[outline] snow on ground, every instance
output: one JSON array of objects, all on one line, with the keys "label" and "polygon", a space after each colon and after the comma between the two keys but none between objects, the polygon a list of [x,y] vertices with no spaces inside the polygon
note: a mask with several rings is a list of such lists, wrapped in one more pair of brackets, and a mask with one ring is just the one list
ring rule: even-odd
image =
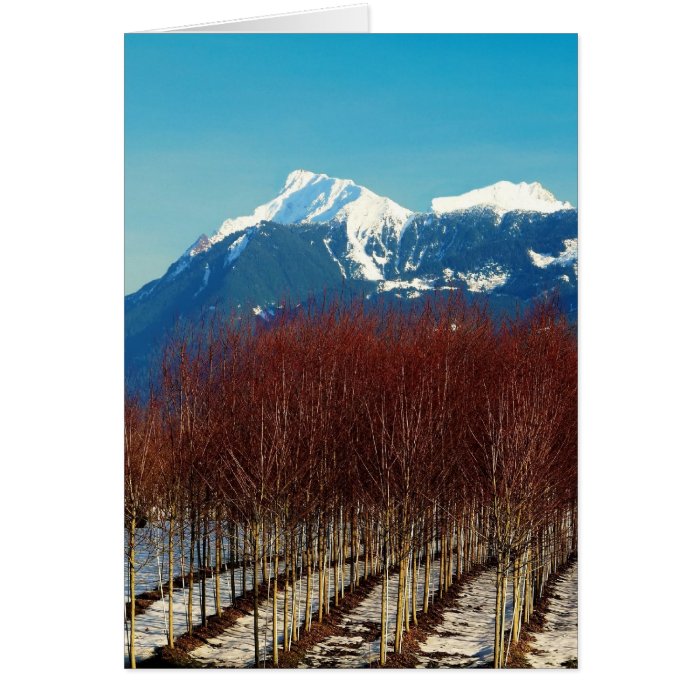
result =
[{"label": "snow on ground", "polygon": [[[205,666],[225,668],[240,668],[253,666],[255,660],[254,643],[254,614],[250,612],[237,619],[232,626],[219,636],[209,639],[208,642],[192,651],[190,655]],[[272,599],[267,597],[267,591],[265,586],[260,592],[261,600],[259,607],[259,628],[261,656],[264,662],[271,663],[272,649]],[[298,613],[297,623],[302,629],[305,618],[305,611],[307,576],[302,576],[297,583]],[[284,588],[278,590],[278,642],[281,646],[283,641],[284,609]],[[312,615],[318,610],[318,570],[312,574]],[[330,579],[328,588],[331,603],[335,593],[333,570],[329,568]],[[344,570],[345,587],[349,587],[350,571],[350,564],[346,563]],[[290,615],[292,603],[292,593],[290,589],[289,597]],[[359,569],[362,576],[364,566],[360,561]]]},{"label": "snow on ground", "polygon": [[[452,607],[445,612],[443,621],[427,639],[419,644],[422,653],[418,655],[417,667],[464,667],[488,665],[493,659],[493,646],[495,630],[496,568],[491,568],[479,574],[465,585]],[[509,585],[506,609],[506,629],[510,629],[510,622],[512,618],[512,586]]]},{"label": "snow on ground", "polygon": [[[299,664],[299,668],[317,668],[321,667],[352,668],[366,667],[370,662],[378,660],[380,649],[382,586],[381,579],[365,599],[351,611],[345,614],[339,624],[346,632],[342,635],[331,636],[307,651],[303,662]],[[388,605],[387,642],[389,650],[392,651],[395,637],[396,608],[399,574],[395,573],[389,578]],[[417,601],[422,608],[424,585],[424,567],[420,566],[418,574]],[[437,589],[439,581],[439,560],[431,568],[430,586],[431,593]]]},{"label": "snow on ground", "polygon": [[[137,565],[136,588],[137,594],[157,589],[162,582],[162,598],[155,601],[141,613],[136,616],[136,662],[142,662],[153,656],[157,649],[167,644],[167,627],[169,596],[167,591],[168,571],[168,562],[166,550],[167,528],[151,526],[137,531]],[[189,587],[174,590],[174,636],[179,637],[187,631],[187,607]],[[182,567],[186,568],[188,560],[189,534],[185,538],[185,558],[181,557],[180,539],[179,532],[174,541],[174,570],[176,586],[182,583],[181,574]],[[218,574],[222,607],[226,608],[233,603],[230,570]],[[206,579],[206,615],[215,615],[215,579],[211,576]],[[201,622],[200,603],[200,582],[194,584],[193,595],[194,622],[197,626]],[[235,587],[237,598],[242,594],[242,568],[238,566],[235,570]],[[272,629],[271,602],[268,613],[262,612],[261,636],[264,640],[264,626],[266,613],[269,625],[268,639]],[[261,600],[267,597],[267,583],[262,576],[262,566],[259,575]],[[306,582],[305,576],[299,590],[302,597],[300,616],[303,623]],[[125,579],[124,583],[125,603],[129,601],[128,576],[128,562],[124,561]],[[231,541],[225,537],[223,544],[224,561],[229,561]],[[246,591],[252,590],[253,573],[251,565],[246,572]],[[315,601],[313,611],[317,610],[318,581],[316,572],[313,580]],[[128,660],[128,628],[125,628],[124,655]],[[281,616],[283,609],[283,587],[278,593],[278,602]],[[345,566],[345,582],[349,586],[350,566],[349,561]],[[333,579],[331,568],[330,588],[332,601],[334,593]],[[284,561],[279,561],[279,572],[284,574]],[[268,577],[272,576],[272,560],[268,559],[269,569]],[[242,533],[239,533],[239,552],[243,545]],[[210,535],[210,550],[214,545],[213,531]],[[251,613],[250,646],[253,638]],[[361,546],[359,556],[364,553]]]},{"label": "snow on ground", "polygon": [[578,659],[578,580],[577,563],[574,563],[554,586],[545,618],[544,631],[534,634],[535,639],[530,645],[532,650],[526,657],[532,668],[561,668],[566,662]]},{"label": "snow on ground", "polygon": [[[160,581],[167,582],[168,576],[168,559],[165,547],[165,531],[157,527],[148,527],[137,531],[136,562],[136,569],[135,586],[137,595],[156,589],[159,585]],[[176,575],[180,573],[181,555],[180,538],[176,537],[174,542],[175,556],[175,565],[174,570]],[[124,564],[124,593],[127,600],[129,595],[128,560],[125,555]],[[127,545],[127,537],[125,533],[125,553]]]},{"label": "snow on ground", "polygon": [[[167,590],[164,590],[164,598],[151,604],[144,612],[136,616],[136,662],[141,662],[151,657],[158,648],[167,644],[167,628],[169,596]],[[175,636],[179,637],[187,631],[187,607],[189,587],[173,591]],[[226,607],[232,604],[230,571],[219,574],[222,607]],[[215,578],[206,578],[206,605],[207,615],[215,615]],[[201,623],[200,610],[200,584],[196,583],[193,589],[194,625]],[[236,592],[239,597],[242,589],[242,569],[238,567],[235,571]],[[248,570],[246,574],[247,590],[252,588],[252,571]],[[125,658],[128,658],[127,638],[125,640]]]},{"label": "snow on ground", "polygon": [[[135,586],[137,595],[157,589],[161,585],[167,585],[168,578],[167,523],[163,528],[153,524],[137,530],[136,543],[136,576]],[[180,578],[183,570],[187,570],[189,561],[189,531],[186,529],[184,547],[182,547],[180,532],[176,533],[174,537],[174,573],[177,585],[181,582]],[[125,555],[124,564],[124,595],[129,600],[128,560],[126,554],[128,539],[126,532],[124,538]],[[223,539],[223,552],[225,561],[230,560],[230,552],[231,542],[228,537]],[[212,526],[209,538],[208,550],[213,551],[215,539]],[[243,550],[242,535],[239,535],[239,551]]]},{"label": "snow on ground", "polygon": [[[467,583],[452,607],[446,611],[443,622],[427,640],[419,645],[423,653],[418,656],[418,666],[470,666],[487,664],[492,658],[495,598],[495,570],[487,570]],[[345,634],[331,636],[310,649],[300,667],[364,667],[379,657],[382,585],[380,580],[365,599],[340,620]],[[569,658],[576,658],[576,568],[554,590],[563,600],[552,599],[550,614],[556,615],[552,630],[544,633],[533,646],[543,651],[529,659],[533,666],[558,666]],[[191,652],[194,659],[207,666],[244,667],[254,665],[253,612],[242,615],[226,632]],[[164,589],[164,598],[155,602],[136,618],[136,662],[145,661],[167,642],[168,593]],[[267,597],[267,586],[260,571],[260,627],[261,649],[264,657],[271,657],[272,603]],[[188,588],[174,591],[174,624],[176,637],[186,633]],[[387,643],[389,650],[393,649],[398,578],[397,572],[389,579]],[[142,575],[136,581],[149,591],[158,577],[156,556],[151,556],[143,564]],[[222,605],[226,607],[232,604],[230,575],[228,571],[219,575]],[[303,627],[305,611],[306,576],[302,576],[297,585],[299,624]],[[207,616],[215,613],[215,578],[206,579]],[[283,608],[284,590],[278,589],[278,627],[280,644],[283,636]],[[193,592],[195,625],[200,623],[200,584],[195,584]],[[417,580],[417,601],[420,609],[423,600],[424,568],[420,565]],[[312,578],[313,592],[312,610],[315,615],[318,608],[318,573],[316,569]],[[431,570],[431,594],[437,594],[439,567],[436,561]],[[235,569],[236,592],[239,597],[242,589],[242,568]],[[506,610],[508,628],[512,613],[511,586]],[[160,559],[164,588],[167,581],[167,561]],[[329,569],[330,600],[334,597],[333,569]],[[246,591],[252,589],[252,568],[247,569]],[[350,566],[347,562],[344,568],[345,587],[349,587]],[[162,543],[163,532],[151,534],[158,544]],[[569,630],[566,625],[572,614],[574,618]],[[125,659],[129,655],[125,638]],[[291,609],[292,594],[290,590],[289,603]],[[179,573],[178,556],[175,569]],[[364,565],[360,560],[360,575]]]},{"label": "snow on ground", "polygon": [[[169,596],[167,591],[168,573],[168,560],[165,545],[167,529],[153,526],[138,531],[136,594],[159,588],[162,582],[163,596],[136,616],[136,638],[137,662],[146,660],[154,654],[157,648],[167,644],[167,623]],[[174,590],[174,620],[175,636],[179,637],[187,631],[187,606],[189,586]],[[176,587],[182,584],[181,572],[187,565],[188,559],[189,537],[186,533],[184,560],[181,556],[180,539],[179,533],[174,542],[174,570]],[[230,570],[227,565],[227,570],[218,574],[223,608],[233,603]],[[215,615],[215,578],[209,576],[206,580],[207,615]],[[200,611],[200,583],[196,581],[193,591],[194,622],[197,626],[201,622]],[[240,597],[242,590],[242,568],[238,566],[235,570],[236,595]],[[226,538],[223,544],[224,561],[229,561],[231,541]],[[246,571],[246,591],[252,590],[252,566]],[[125,562],[125,603],[129,601],[128,582],[128,562]],[[125,658],[128,657],[128,633],[125,629]],[[260,568],[261,591],[267,589],[262,577],[262,566]],[[214,545],[214,536],[212,532],[209,542],[210,550]],[[284,572],[284,562],[280,560],[279,571]],[[239,534],[239,549],[242,549],[242,534]]]}]

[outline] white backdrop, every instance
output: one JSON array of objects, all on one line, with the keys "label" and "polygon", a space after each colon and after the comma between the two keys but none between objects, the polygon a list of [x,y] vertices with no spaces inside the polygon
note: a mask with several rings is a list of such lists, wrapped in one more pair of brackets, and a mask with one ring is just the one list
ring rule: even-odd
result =
[{"label": "white backdrop", "polygon": [[[578,32],[580,36],[580,191],[581,511],[580,668],[579,672],[424,673],[283,673],[128,673],[121,669],[122,430],[122,86],[123,32],[314,8],[324,0],[159,1],[110,3],[66,1],[16,3],[3,9],[1,138],[3,263],[0,278],[4,326],[2,350],[3,476],[6,564],[3,568],[5,656],[3,685],[22,684],[24,696],[114,697],[196,692],[237,697],[249,692],[354,698],[356,689],[377,698],[389,693],[478,695],[589,697],[592,693],[681,697],[695,661],[696,544],[688,539],[697,531],[697,341],[698,261],[697,186],[698,134],[696,28],[682,2],[588,3],[502,0],[490,3],[371,0],[371,27],[374,32]],[[90,551],[90,568],[76,590],[67,573],[77,552]],[[39,569],[25,555],[40,552],[47,568]],[[33,622],[29,600],[41,601]],[[18,575],[22,597],[14,600]]]}]

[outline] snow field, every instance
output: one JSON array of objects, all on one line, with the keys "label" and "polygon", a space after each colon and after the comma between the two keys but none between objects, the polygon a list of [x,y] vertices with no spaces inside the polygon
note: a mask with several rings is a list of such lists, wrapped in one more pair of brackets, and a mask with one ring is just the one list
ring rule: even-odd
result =
[{"label": "snow field", "polygon": [[[427,639],[419,644],[422,653],[418,655],[417,667],[424,668],[433,666],[446,667],[469,667],[486,665],[493,661],[493,646],[495,629],[496,581],[496,569],[492,568],[480,573],[466,584],[451,608],[445,612],[443,621]],[[506,606],[506,645],[513,611],[512,586],[509,584]]]},{"label": "snow field", "polygon": [[[137,663],[151,658],[158,648],[167,644],[169,593],[164,589],[164,599],[153,602],[143,613],[136,616],[135,629],[135,642]],[[173,599],[173,621],[176,638],[187,632],[187,608],[189,587],[174,590]],[[230,570],[218,575],[220,586],[222,607],[226,607],[232,604]],[[215,615],[215,580],[213,576],[206,579],[206,607],[207,615]],[[193,612],[195,627],[200,621],[200,612],[201,600],[199,583],[195,583],[193,590]],[[236,593],[238,598],[242,591],[242,567],[235,570]],[[251,589],[253,580],[250,568],[246,573],[247,590]],[[128,640],[125,634],[125,658],[128,658]]]},{"label": "snow field", "polygon": [[532,668],[562,668],[567,662],[578,659],[578,576],[577,563],[574,563],[554,586],[550,598],[543,631],[534,634],[535,639],[530,645],[531,651],[526,657]]},{"label": "snow field", "polygon": [[[205,666],[225,668],[240,668],[253,666],[255,660],[254,637],[254,615],[252,611],[235,620],[233,625],[220,635],[210,639],[203,645],[193,650],[190,655]],[[259,615],[259,627],[261,658],[263,662],[271,664],[272,652],[273,605],[272,598],[267,596],[267,585],[260,590]],[[294,623],[302,630],[305,619],[306,591],[308,577],[305,575],[297,580],[297,617]],[[278,638],[278,645],[283,644],[284,624],[284,585],[278,588],[277,606]],[[318,583],[319,573],[316,568],[312,575],[312,615],[318,611]],[[327,568],[329,599],[333,601],[335,592],[333,568]],[[347,589],[350,583],[350,563],[344,565],[344,584]],[[291,616],[292,604],[292,591],[290,586],[289,595],[289,610]],[[363,575],[364,563],[360,562],[359,567],[360,575]]]},{"label": "snow field", "polygon": [[[495,626],[495,569],[488,569],[467,582],[450,608],[445,611],[443,621],[420,646],[417,667],[472,667],[489,665],[493,658],[493,638]],[[332,667],[347,668],[365,667],[379,658],[382,590],[380,579],[363,601],[341,618],[342,634],[330,636],[309,650],[300,666],[306,668]],[[544,630],[536,635],[527,659],[533,668],[559,668],[577,658],[577,566],[575,563],[555,585],[550,600]],[[149,533],[151,547],[141,547],[136,591],[151,590],[159,584],[158,565],[164,590],[164,598],[154,602],[136,618],[136,662],[144,662],[167,642],[168,599],[167,586],[167,558],[162,553],[163,533]],[[254,665],[254,616],[251,612],[243,614],[227,631],[192,651],[191,656],[205,666],[220,667],[245,667]],[[263,663],[271,663],[272,635],[272,602],[260,567],[259,633]],[[389,579],[388,601],[387,648],[393,652],[399,574],[394,572]],[[187,631],[187,607],[189,588],[174,591],[174,626],[176,638]],[[298,605],[296,624],[303,630],[307,579],[303,574],[296,585]],[[223,608],[232,604],[231,573],[230,569],[218,575]],[[206,578],[206,615],[215,614],[215,578]],[[284,585],[278,587],[278,644],[283,644]],[[312,581],[312,615],[318,611],[318,570],[315,566]],[[420,565],[417,577],[417,603],[422,608],[424,580],[424,564]],[[506,611],[506,646],[512,615],[512,580],[509,584]],[[200,622],[200,584],[196,583],[193,590],[195,625]],[[436,595],[439,579],[439,562],[435,561],[431,569],[430,593]],[[242,567],[234,570],[237,597],[242,593]],[[334,596],[333,568],[327,568],[329,596],[332,604]],[[176,541],[175,574],[179,574],[181,562],[178,537]],[[246,591],[253,589],[252,566],[246,570]],[[349,589],[350,565],[347,561],[343,570],[345,587]],[[128,659],[128,636],[125,635],[124,659]],[[279,572],[284,573],[284,561],[279,561]],[[359,570],[363,575],[363,561],[360,557]],[[292,590],[288,598],[291,613]],[[412,592],[409,572],[409,597]]]},{"label": "snow field", "polygon": [[[355,608],[343,616],[340,626],[347,630],[345,634],[332,636],[307,651],[303,662],[299,664],[300,668],[336,667],[341,668],[361,668],[378,659],[380,651],[382,584],[381,579],[365,599]],[[396,607],[398,591],[399,577],[398,572],[389,577],[388,595],[387,646],[393,652],[396,624]],[[421,610],[423,598],[425,576],[424,564],[418,568],[417,585],[417,604]],[[439,583],[439,560],[435,560],[432,565],[429,585],[432,592],[436,593]],[[453,569],[456,570],[456,557]],[[411,584],[409,579],[409,596]]]},{"label": "snow field", "polygon": [[[141,571],[137,576],[137,589],[148,591],[158,585],[159,578],[157,564],[160,560],[163,595],[162,600],[156,600],[143,612],[136,616],[135,631],[136,663],[145,661],[154,655],[158,648],[167,644],[169,594],[167,590],[167,556],[164,566],[162,552],[151,554],[142,554]],[[272,645],[272,601],[267,602],[268,582],[262,577],[262,565],[259,569],[260,629],[261,640],[269,639],[269,650]],[[176,638],[187,632],[187,610],[189,586],[173,591],[173,625]],[[244,630],[241,634],[231,633],[236,643],[253,649],[253,613],[244,615],[236,621],[234,628]],[[230,569],[218,574],[221,596],[221,603],[224,609],[233,603]],[[215,579],[213,575],[206,578],[206,616],[215,614]],[[305,611],[306,575],[297,582],[300,622],[304,622]],[[200,608],[201,604],[200,583],[196,582],[193,588],[194,625],[201,624]],[[236,597],[241,597],[243,570],[240,566],[234,569]],[[316,566],[312,580],[314,599],[312,613],[318,610],[318,572]],[[282,625],[284,586],[278,586],[279,628],[281,635]],[[246,571],[246,592],[253,589],[253,569],[250,565]],[[328,570],[330,578],[329,586],[331,601],[334,595],[333,570],[331,566]],[[350,562],[345,562],[345,586],[349,586]],[[124,656],[128,658],[128,632],[125,628]],[[272,560],[268,559],[268,579],[272,577]],[[279,560],[279,574],[284,573],[284,561]],[[175,573],[179,573],[179,560],[176,556]],[[203,650],[201,660],[207,661],[207,652]],[[242,665],[247,665],[247,657],[244,653]],[[360,562],[359,569],[362,575],[364,565]],[[176,576],[176,585],[180,583],[180,577]],[[230,639],[224,643],[224,653]],[[214,640],[214,645],[223,643]],[[225,558],[229,555],[225,548]],[[290,607],[292,595],[290,590]]]},{"label": "snow field", "polygon": [[[145,593],[167,585],[168,575],[167,529],[152,525],[148,527],[137,530],[136,543],[136,594]],[[189,532],[185,534],[184,548],[182,544],[180,533],[176,532],[174,538],[174,575],[176,579],[176,585],[181,582],[180,578],[182,570],[187,570],[189,562]],[[124,565],[124,593],[127,600],[129,599],[128,558],[125,556]],[[224,561],[229,561],[230,555],[230,540],[224,537],[223,546]],[[208,549],[213,552],[215,538],[212,525],[212,531],[209,536]],[[239,551],[242,551],[242,536],[239,535]],[[125,554],[127,550],[127,536],[125,532]],[[197,557],[195,553],[195,567],[197,564]]]}]

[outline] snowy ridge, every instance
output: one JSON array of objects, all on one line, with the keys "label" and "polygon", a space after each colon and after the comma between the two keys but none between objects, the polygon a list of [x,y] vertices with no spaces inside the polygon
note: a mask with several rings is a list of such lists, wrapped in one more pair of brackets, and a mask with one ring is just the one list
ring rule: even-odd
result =
[{"label": "snowy ridge", "polygon": [[[515,183],[504,181],[457,196],[434,198],[431,212],[416,213],[349,180],[297,169],[288,175],[276,197],[254,209],[252,214],[226,219],[212,236],[201,235],[170,266],[164,276],[149,283],[125,299],[131,305],[146,303],[157,307],[169,295],[169,283],[176,279],[178,293],[185,288],[196,302],[193,309],[209,304],[218,293],[246,295],[248,282],[302,295],[346,283],[370,282],[363,294],[388,294],[403,299],[415,299],[428,292],[462,288],[473,294],[528,295],[551,289],[562,282],[575,286],[577,275],[577,209],[561,201],[539,183]],[[274,279],[254,261],[261,255],[274,261]],[[250,300],[262,308],[270,299],[262,296]],[[312,247],[316,241],[325,249],[321,258]],[[509,242],[501,251],[493,247],[500,239]],[[317,224],[319,229],[296,229],[301,224]],[[264,243],[271,235],[291,238]],[[504,217],[505,212],[518,211],[525,216]],[[240,257],[254,262],[239,269]],[[476,216],[449,216],[471,210]],[[269,223],[289,228],[282,233]],[[483,219],[482,210],[496,213]],[[567,214],[548,219],[555,211]],[[530,264],[522,266],[522,253]]]},{"label": "snowy ridge", "polygon": [[264,221],[271,221],[282,224],[323,223],[332,221],[345,222],[347,230],[347,258],[355,264],[356,277],[369,280],[382,280],[384,276],[380,267],[387,261],[368,254],[366,248],[372,238],[381,244],[381,238],[386,232],[397,238],[414,213],[385,197],[380,196],[348,179],[340,179],[304,170],[296,170],[289,174],[281,191],[274,199],[257,207],[251,215],[227,219],[212,236],[207,239],[208,246],[198,245],[201,251],[231,235]]},{"label": "snowy ridge", "polygon": [[[305,223],[345,222],[346,232],[345,250],[341,259],[332,253],[327,241],[325,246],[345,277],[379,282],[386,281],[385,270],[404,231],[416,215],[390,199],[377,194],[349,179],[341,179],[300,169],[290,173],[278,195],[268,202],[257,207],[252,214],[226,219],[212,236],[200,236],[175,264],[168,276],[175,277],[189,266],[192,257],[207,251],[216,243],[266,221],[287,225]],[[479,207],[489,207],[500,213],[517,210],[547,213],[573,208],[570,203],[560,201],[539,183],[516,183],[501,181],[485,188],[477,189],[458,196],[434,198],[432,202],[432,213],[443,214]],[[249,233],[238,237],[230,246],[226,266],[230,266],[243,252],[249,240]],[[568,250],[559,260],[549,259],[532,251],[530,255],[535,266],[543,267],[551,263],[566,264],[577,252]],[[491,282],[479,279],[471,285],[477,291],[490,290],[504,283],[508,277]],[[406,271],[416,270],[419,265],[408,261]]]},{"label": "snowy ridge", "polygon": [[499,213],[511,211],[532,211],[542,213],[552,213],[560,210],[573,208],[570,203],[557,200],[555,196],[538,182],[529,183],[523,182],[517,184],[506,181],[500,181],[490,186],[470,191],[461,195],[436,198],[432,200],[432,211],[438,214],[442,214],[479,207],[487,207],[495,209]]}]

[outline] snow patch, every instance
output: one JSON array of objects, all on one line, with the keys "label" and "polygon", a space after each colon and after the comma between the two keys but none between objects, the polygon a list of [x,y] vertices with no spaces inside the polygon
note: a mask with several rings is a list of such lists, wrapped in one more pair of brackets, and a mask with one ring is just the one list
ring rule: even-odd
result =
[{"label": "snow patch", "polygon": [[386,292],[398,289],[410,289],[422,291],[432,290],[434,280],[428,280],[419,278],[415,278],[412,280],[395,280],[383,281],[378,284],[378,292]]},{"label": "snow patch", "polygon": [[193,257],[198,254],[206,251],[210,249],[212,245],[212,243],[208,236],[202,234],[195,242],[186,252],[189,257]]},{"label": "snow patch", "polygon": [[324,244],[329,254],[332,259],[338,266],[342,275],[343,279],[347,279],[347,275],[345,270],[340,260],[335,256],[331,250],[330,245],[331,238],[327,238],[323,240]]},{"label": "snow patch", "polygon": [[200,287],[194,296],[198,296],[206,287],[208,283],[210,275],[210,268],[207,262],[205,265],[202,283]]},{"label": "snow patch", "polygon": [[[378,659],[380,648],[380,630],[382,599],[382,583],[378,582],[363,601],[353,609],[343,615],[338,624],[341,633],[328,637],[308,650],[300,664],[299,668],[317,668],[324,667],[347,668],[361,668]],[[386,634],[387,646],[391,649],[394,642],[396,617],[395,611],[399,585],[399,573],[394,573],[388,579],[387,606],[389,611]],[[431,567],[428,584],[430,597],[434,600],[439,584],[439,566],[434,563]],[[424,563],[418,569],[416,581],[416,600],[421,605],[425,584]],[[408,588],[412,592],[412,580]],[[456,567],[456,560],[453,566],[453,572]]]},{"label": "snow patch", "polygon": [[457,272],[456,276],[467,285],[468,290],[472,292],[489,292],[505,284],[509,278],[509,273],[500,266],[494,263],[490,263],[480,270],[465,273]]},{"label": "snow patch", "polygon": [[561,668],[578,658],[578,593],[577,562],[554,584],[542,632],[534,632],[534,640],[530,643],[533,651],[526,657],[532,668]]},{"label": "snow patch", "polygon": [[247,246],[249,239],[249,234],[244,234],[236,239],[228,248],[228,253],[224,265],[226,267],[232,265],[240,256]]},{"label": "snow patch", "polygon": [[[255,619],[253,613],[246,613],[235,621],[233,625],[218,636],[211,638],[191,652],[191,656],[207,667],[230,668],[240,668],[251,667],[255,660],[254,637],[254,625]],[[259,607],[259,624],[261,653],[263,666],[271,665],[273,635],[273,605],[269,595],[262,598]],[[290,621],[290,628],[295,624],[298,630],[302,629],[305,618],[304,598],[308,576],[302,576],[297,581],[295,593],[300,602],[297,609],[297,618]],[[284,641],[284,611],[282,603],[283,592],[278,592],[277,618],[278,646]],[[348,589],[350,584],[350,564],[343,564],[344,589]],[[335,576],[331,575],[328,580],[330,600],[335,596]],[[313,593],[318,591],[318,570],[312,572],[311,585]],[[318,595],[313,596],[311,609],[312,615],[318,612]],[[263,578],[261,584],[262,591],[267,589]],[[364,569],[363,562],[359,562],[360,574]],[[290,587],[289,593],[290,599],[294,592]]]},{"label": "snow patch", "polygon": [[180,258],[177,262],[175,266],[168,276],[172,279],[182,273],[190,264],[190,258],[186,255]]},{"label": "snow patch", "polygon": [[558,265],[562,266],[577,263],[577,239],[568,239],[563,241],[565,247],[564,251],[556,256],[545,255],[537,253],[531,249],[527,250],[534,266],[540,268],[545,268],[551,265]]},{"label": "snow patch", "polygon": [[[252,308],[252,313],[256,316],[265,321],[267,321],[275,316],[276,311],[274,305],[268,305],[264,307],[258,305]],[[276,308],[280,309],[284,308],[284,306],[279,306]]]},{"label": "snow patch", "polygon": [[205,235],[201,235],[182,255],[175,264],[175,266],[172,271],[168,274],[168,277],[173,278],[182,273],[189,265],[193,257],[210,249],[212,245],[212,241]]},{"label": "snow patch", "polygon": [[[430,655],[439,654],[438,666],[443,667],[456,667],[487,666],[493,659],[493,643],[495,628],[496,570],[492,568],[479,574],[466,585],[453,604],[445,611],[442,623],[437,626],[434,632],[419,644],[420,651],[417,655],[418,662],[415,667],[424,668],[434,664],[436,660]],[[506,625],[510,624],[513,609],[512,594],[512,586],[508,586],[506,604]]]}]

